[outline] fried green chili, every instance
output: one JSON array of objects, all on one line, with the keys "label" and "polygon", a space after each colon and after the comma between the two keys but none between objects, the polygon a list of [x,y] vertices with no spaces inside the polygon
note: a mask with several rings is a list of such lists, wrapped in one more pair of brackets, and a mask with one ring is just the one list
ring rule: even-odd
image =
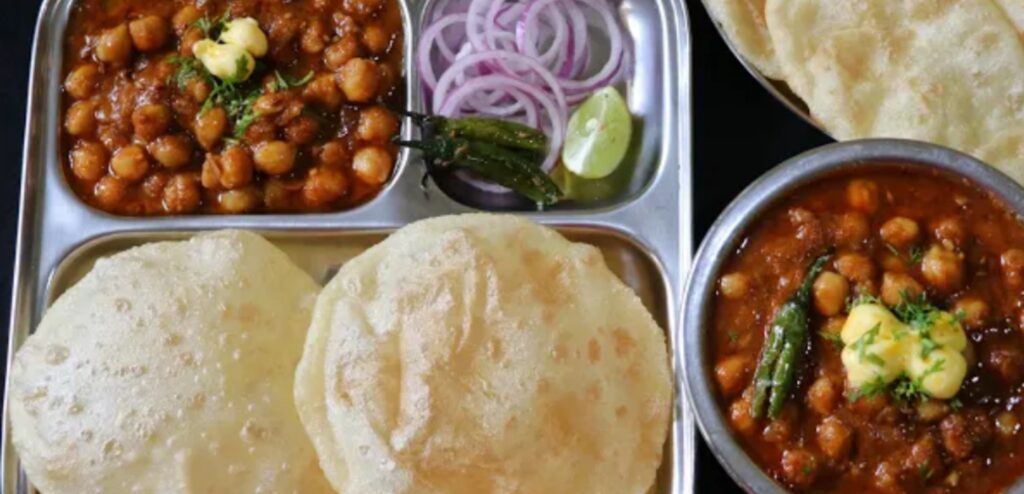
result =
[{"label": "fried green chili", "polygon": [[771,326],[755,372],[754,383],[754,394],[751,404],[751,415],[756,418],[760,418],[764,415],[765,402],[768,401],[768,417],[774,420],[778,418],[794,383],[800,356],[806,344],[808,333],[808,319],[812,285],[831,257],[830,252],[815,260],[797,291],[777,312]]}]

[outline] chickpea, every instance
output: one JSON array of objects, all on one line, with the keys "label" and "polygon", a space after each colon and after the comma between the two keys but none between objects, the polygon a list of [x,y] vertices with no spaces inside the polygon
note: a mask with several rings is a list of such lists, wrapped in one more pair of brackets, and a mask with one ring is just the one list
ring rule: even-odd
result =
[{"label": "chickpea", "polygon": [[323,74],[318,76],[305,87],[303,91],[303,96],[304,100],[312,104],[317,104],[331,111],[335,111],[342,104],[342,94],[335,81],[333,75],[329,74]]},{"label": "chickpea", "polygon": [[205,39],[205,35],[202,30],[197,27],[192,27],[185,31],[185,32],[181,37],[179,43],[179,51],[182,56],[190,57],[194,55],[194,46],[201,41]]},{"label": "chickpea", "polygon": [[982,329],[988,321],[990,309],[987,303],[983,300],[974,296],[964,296],[955,302],[953,309],[953,313],[962,317],[962,323],[965,328],[970,329]]},{"label": "chickpea", "polygon": [[841,461],[847,458],[851,450],[853,435],[852,430],[837,417],[833,416],[828,416],[821,422],[817,428],[817,443],[822,452],[831,459],[835,461]]},{"label": "chickpea", "polygon": [[349,61],[361,55],[361,49],[358,40],[353,36],[343,36],[337,41],[326,48],[324,52],[324,64],[330,69],[335,71],[340,69]]},{"label": "chickpea", "polygon": [[170,178],[168,174],[161,172],[157,172],[149,175],[143,182],[141,188],[146,197],[153,199],[159,199],[162,197],[163,191]]},{"label": "chickpea", "polygon": [[387,52],[391,45],[392,39],[392,35],[388,30],[378,23],[372,23],[363,27],[362,39],[363,44],[373,55],[381,55]]},{"label": "chickpea", "polygon": [[342,9],[350,15],[357,17],[368,17],[380,10],[384,4],[384,0],[342,0]]},{"label": "chickpea", "polygon": [[1020,420],[1013,412],[1005,411],[995,417],[995,431],[1004,439],[1009,439],[1016,435],[1020,430]]},{"label": "chickpea", "polygon": [[389,152],[382,148],[374,146],[369,146],[358,150],[353,157],[353,169],[357,177],[366,184],[373,185],[381,185],[387,181],[390,176],[393,165],[393,160]]},{"label": "chickpea", "polygon": [[901,254],[890,252],[882,252],[879,264],[883,271],[902,273],[908,271],[908,266],[905,258]]},{"label": "chickpea", "polygon": [[279,211],[290,209],[292,203],[291,200],[295,188],[280,179],[272,178],[264,182],[263,201],[268,210]]},{"label": "chickpea", "polygon": [[87,136],[95,132],[97,125],[97,121],[95,115],[95,105],[89,101],[79,101],[69,106],[65,119],[65,128],[68,134],[77,137]]},{"label": "chickpea", "polygon": [[927,252],[921,262],[921,273],[927,283],[938,291],[944,293],[949,293],[961,287],[964,281],[964,268],[962,259],[954,252],[938,245],[934,245]]},{"label": "chickpea", "polygon": [[873,474],[873,484],[879,492],[888,493],[900,493],[904,491],[900,486],[900,481],[902,474],[901,468],[896,463],[887,460],[877,464]]},{"label": "chickpea", "polygon": [[104,209],[113,210],[119,205],[126,195],[127,191],[127,187],[124,182],[110,175],[105,175],[96,184],[94,188],[93,193],[97,201]]},{"label": "chickpea", "polygon": [[360,58],[355,58],[346,62],[337,75],[338,85],[342,90],[348,100],[354,102],[368,102],[376,96],[380,83],[380,74],[377,64],[371,60]]},{"label": "chickpea", "polygon": [[762,437],[767,441],[779,445],[786,443],[792,438],[797,429],[797,419],[796,408],[791,405],[785,405],[783,408],[779,418],[771,421],[762,431]]},{"label": "chickpea", "polygon": [[115,152],[111,160],[110,165],[111,172],[118,178],[130,183],[140,180],[146,175],[149,167],[149,160],[145,149],[139,145],[130,145],[122,148]]},{"label": "chickpea", "polygon": [[814,304],[819,313],[825,316],[833,316],[839,314],[844,308],[846,299],[849,293],[849,283],[844,277],[832,272],[823,272],[815,281],[813,285]]},{"label": "chickpea", "polygon": [[225,132],[228,124],[226,111],[223,108],[217,107],[196,116],[194,127],[194,131],[196,139],[204,149],[209,150],[213,148],[219,143]]},{"label": "chickpea", "polygon": [[255,148],[254,155],[254,159],[256,168],[265,173],[272,175],[281,175],[289,172],[294,168],[297,150],[293,144],[282,141],[271,141],[259,145]]},{"label": "chickpea", "polygon": [[962,220],[955,217],[947,217],[931,224],[934,238],[945,247],[950,250],[960,247],[966,242],[967,236],[967,229]]},{"label": "chickpea", "polygon": [[96,58],[100,61],[117,65],[121,65],[128,62],[132,54],[132,42],[128,27],[125,23],[103,32],[99,37],[94,48]]},{"label": "chickpea", "polygon": [[941,476],[944,465],[938,450],[938,445],[933,435],[929,433],[926,433],[914,443],[908,455],[904,459],[904,468],[924,476],[927,481],[933,476]]},{"label": "chickpea", "polygon": [[1009,346],[1005,347],[995,347],[988,352],[986,360],[982,363],[995,375],[1001,378],[1006,384],[1015,386],[1019,384],[1024,374],[1024,352],[1016,347]]},{"label": "chickpea", "polygon": [[921,422],[928,423],[938,422],[948,415],[950,408],[944,401],[932,399],[927,399],[917,404],[916,409],[918,418]]},{"label": "chickpea", "polygon": [[804,208],[797,207],[789,210],[788,215],[790,222],[797,227],[796,238],[815,244],[817,244],[823,240],[825,231],[820,220],[814,213]]},{"label": "chickpea", "polygon": [[79,141],[71,152],[70,160],[71,166],[71,170],[75,177],[83,181],[94,182],[98,180],[105,174],[107,166],[108,153],[105,147],[100,143],[93,141]]},{"label": "chickpea", "polygon": [[171,111],[167,106],[160,104],[148,104],[137,108],[132,114],[132,121],[135,134],[147,141],[151,141],[164,134],[170,126],[173,117]]},{"label": "chickpea", "polygon": [[288,141],[298,146],[302,146],[312,143],[318,136],[320,129],[319,121],[315,118],[307,115],[302,115],[291,121],[285,128],[284,132]]},{"label": "chickpea", "polygon": [[1010,249],[1001,254],[1000,261],[1004,279],[1007,286],[1014,289],[1024,288],[1024,250],[1018,249]]},{"label": "chickpea", "polygon": [[818,470],[818,461],[816,456],[812,452],[801,449],[790,449],[783,452],[781,463],[782,471],[784,476],[789,483],[798,488],[803,489],[811,486],[817,478]]},{"label": "chickpea", "polygon": [[148,145],[147,149],[151,156],[158,162],[165,167],[172,169],[179,168],[188,164],[191,160],[193,151],[193,147],[191,139],[183,135],[169,135],[158,138]]},{"label": "chickpea", "polygon": [[884,304],[891,306],[897,306],[906,299],[915,300],[924,292],[923,288],[919,282],[909,275],[901,273],[886,272],[883,276],[881,291],[881,299]]},{"label": "chickpea", "polygon": [[741,397],[732,403],[729,408],[730,423],[737,432],[744,435],[749,435],[753,433],[757,425],[757,421],[751,414],[752,388],[747,388]]},{"label": "chickpea", "polygon": [[386,143],[397,133],[399,125],[397,119],[391,112],[380,106],[372,106],[363,109],[360,113],[359,122],[356,134],[359,139],[380,144]]},{"label": "chickpea", "polygon": [[240,146],[231,146],[221,153],[220,183],[224,188],[231,189],[235,189],[247,185],[252,181],[253,175],[253,166],[252,159],[248,150]]},{"label": "chickpea", "polygon": [[253,145],[269,141],[274,140],[276,136],[277,130],[276,126],[271,122],[264,119],[260,119],[250,125],[245,134],[245,140],[249,143]]},{"label": "chickpea", "polygon": [[171,22],[176,32],[181,33],[188,29],[203,16],[203,13],[195,6],[191,4],[186,4],[173,15]]},{"label": "chickpea", "polygon": [[918,225],[914,220],[904,217],[894,217],[886,222],[881,228],[880,233],[881,238],[888,244],[896,248],[901,249],[909,247],[919,239],[920,233],[920,229]]},{"label": "chickpea", "polygon": [[880,200],[878,185],[872,181],[861,179],[855,179],[848,184],[847,191],[847,200],[849,205],[854,208],[868,214],[872,214],[878,209]]},{"label": "chickpea", "polygon": [[169,37],[169,27],[167,22],[163,18],[154,15],[150,15],[132,21],[129,25],[129,29],[132,40],[136,49],[142,52],[146,52],[158,50],[166,44]]},{"label": "chickpea", "polygon": [[64,84],[65,91],[74,99],[87,99],[92,95],[100,79],[100,68],[95,64],[91,63],[87,63],[79,66],[69,73]]},{"label": "chickpea", "polygon": [[204,103],[209,96],[212,90],[208,82],[200,78],[197,77],[187,80],[185,91],[195,103]]},{"label": "chickpea", "polygon": [[266,93],[259,97],[253,104],[252,108],[255,113],[260,116],[267,116],[279,114],[284,110],[291,100],[292,96],[289,92],[280,91],[278,92]]},{"label": "chickpea", "polygon": [[721,295],[728,299],[737,300],[744,298],[748,294],[750,286],[750,282],[749,278],[746,274],[737,272],[724,275],[719,281],[719,288]]},{"label": "chickpea", "polygon": [[361,29],[359,22],[351,16],[341,12],[334,12],[332,18],[334,25],[334,29],[336,36],[341,37],[351,36],[357,34]]},{"label": "chickpea", "polygon": [[312,3],[313,7],[318,11],[322,13],[326,13],[332,11],[336,9],[335,0],[313,0]]},{"label": "chickpea", "polygon": [[204,188],[213,190],[221,188],[221,173],[222,165],[220,156],[213,153],[207,153],[200,174],[200,182]]},{"label": "chickpea", "polygon": [[837,316],[827,318],[822,326],[821,331],[826,334],[837,336],[839,336],[846,321],[846,317],[841,315]]},{"label": "chickpea", "polygon": [[339,169],[344,167],[351,162],[351,156],[347,148],[343,142],[337,140],[333,140],[322,145],[317,151],[317,159],[319,164],[325,167]]},{"label": "chickpea", "polygon": [[218,202],[221,208],[226,212],[232,214],[239,214],[254,211],[259,205],[260,199],[260,195],[254,187],[245,187],[245,188],[221,192],[218,196]]},{"label": "chickpea", "polygon": [[854,248],[865,242],[870,235],[870,225],[867,217],[863,214],[859,212],[846,212],[836,217],[832,226],[832,236],[837,244],[843,245]]},{"label": "chickpea", "polygon": [[104,145],[109,151],[115,151],[131,143],[127,136],[119,130],[113,125],[100,125],[97,131],[97,136]]},{"label": "chickpea", "polygon": [[839,398],[835,385],[829,377],[825,376],[821,376],[814,381],[808,390],[807,395],[807,399],[809,407],[820,415],[829,415],[835,408]]},{"label": "chickpea", "polygon": [[728,398],[735,396],[742,392],[746,383],[746,379],[751,371],[750,367],[751,363],[748,357],[741,355],[732,355],[717,363],[715,367],[715,375],[721,394]]},{"label": "chickpea", "polygon": [[869,282],[873,281],[875,274],[875,268],[871,260],[864,255],[853,253],[847,253],[841,255],[836,259],[835,264],[836,270],[850,281],[857,282]]},{"label": "chickpea", "polygon": [[316,167],[311,169],[302,189],[302,194],[306,203],[315,206],[324,206],[339,199],[344,196],[348,188],[348,179],[342,171],[332,168]]},{"label": "chickpea", "polygon": [[202,198],[199,184],[195,177],[189,174],[177,174],[170,178],[163,191],[162,205],[166,212],[172,214],[181,214],[193,212],[199,208]]},{"label": "chickpea", "polygon": [[314,18],[303,32],[300,39],[300,47],[302,51],[308,54],[317,54],[323,52],[330,37],[325,24],[320,18]]}]

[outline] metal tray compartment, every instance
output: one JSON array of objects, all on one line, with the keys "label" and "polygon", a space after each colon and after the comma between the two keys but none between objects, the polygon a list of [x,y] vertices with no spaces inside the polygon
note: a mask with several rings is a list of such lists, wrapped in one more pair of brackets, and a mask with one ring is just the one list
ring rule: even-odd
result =
[{"label": "metal tray compartment", "polygon": [[[621,234],[603,229],[567,227],[559,229],[570,240],[594,245],[600,249],[611,270],[634,290],[662,328],[668,328],[672,318],[668,282],[649,251]],[[340,266],[387,237],[391,230],[365,230],[367,231],[299,232],[259,231],[283,251],[322,285],[331,280]],[[97,260],[145,243],[172,240],[184,240],[196,232],[172,232],[130,233],[109,235],[92,240],[70,253],[56,268],[46,290],[47,304],[51,303],[90,271]],[[677,492],[672,487],[674,476],[673,468],[676,445],[671,441],[666,443],[665,458],[659,473],[656,487],[649,494],[666,494]]]},{"label": "metal tray compartment", "polygon": [[[67,184],[61,167],[60,136],[60,90],[65,29],[73,0],[44,0],[37,26],[28,102],[20,220],[9,338],[8,370],[12,357],[38,323],[49,302],[83,274],[96,258],[145,241],[163,240],[201,231],[237,228],[261,232],[282,247],[322,282],[330,270],[391,232],[413,221],[440,215],[462,213],[507,208],[501,204],[481,204],[460,195],[457,201],[433,184],[420,188],[422,168],[409,153],[401,153],[392,182],[371,202],[351,211],[316,215],[210,216],[148,218],[117,217],[100,212],[80,202]],[[667,332],[676,376],[674,418],[655,494],[690,494],[694,492],[695,428],[680,385],[682,351],[678,344],[680,299],[683,276],[689,265],[691,238],[689,27],[682,0],[624,0],[620,11],[636,49],[634,79],[627,84],[631,104],[644,122],[637,146],[634,180],[620,197],[584,208],[518,213],[537,222],[559,228],[575,239],[597,244],[603,251],[610,266],[638,291]],[[2,473],[0,493],[23,494],[31,492],[10,442],[7,412],[3,416]],[[419,31],[418,22],[425,6],[423,0],[399,0],[405,17],[406,53],[412,53]],[[422,93],[410,57],[405,63],[410,108],[422,109]]]},{"label": "metal tray compartment", "polygon": [[[672,148],[679,143],[673,132],[685,123],[679,121],[678,105],[689,103],[678,98],[678,90],[685,87],[688,94],[689,74],[684,65],[676,66],[677,50],[688,51],[688,29],[672,22],[674,0],[623,0],[619,10],[623,25],[631,35],[630,52],[624,80],[617,86],[625,97],[635,118],[633,140],[624,163],[612,176],[601,181],[609,190],[606,196],[594,201],[578,202],[570,201],[555,205],[554,210],[591,210],[618,206],[635,199],[654,183],[663,169],[678,165],[672,158]],[[468,206],[490,210],[534,210],[533,204],[512,194],[489,194],[458,180],[442,180],[439,188],[457,201]],[[419,79],[415,76],[410,93],[412,102],[423,112],[425,105]],[[429,0],[419,17],[429,16],[434,0]],[[605,54],[598,45],[595,57],[600,61]],[[659,66],[663,70],[650,70]]]}]

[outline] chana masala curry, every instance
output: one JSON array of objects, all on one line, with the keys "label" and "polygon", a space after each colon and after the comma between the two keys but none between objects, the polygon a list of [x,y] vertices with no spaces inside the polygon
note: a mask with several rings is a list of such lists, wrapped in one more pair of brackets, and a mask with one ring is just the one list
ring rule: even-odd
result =
[{"label": "chana masala curry", "polygon": [[125,215],[158,215],[200,213],[308,212],[345,210],[373,198],[392,175],[397,153],[391,139],[398,133],[399,120],[390,108],[402,108],[402,19],[397,0],[80,0],[74,6],[67,33],[64,90],[64,169],[70,184],[80,198],[103,211]]},{"label": "chana masala curry", "polygon": [[778,481],[799,492],[873,493],[933,492],[986,493],[1005,490],[1024,472],[1024,386],[1024,224],[998,200],[965,181],[936,172],[892,164],[825,178],[794,193],[759,219],[724,267],[717,290],[713,320],[714,375],[721,405],[733,431],[753,460]]}]

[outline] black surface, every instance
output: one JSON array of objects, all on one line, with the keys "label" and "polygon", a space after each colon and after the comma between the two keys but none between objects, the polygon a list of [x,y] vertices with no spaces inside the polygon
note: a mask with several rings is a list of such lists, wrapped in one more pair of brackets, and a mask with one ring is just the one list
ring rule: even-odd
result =
[{"label": "black surface", "polygon": [[[690,12],[693,45],[694,175],[695,232],[699,240],[721,210],[750,182],[769,168],[798,153],[828,142],[825,136],[792,114],[759,86],[733,57],[719,37],[699,0],[687,0]],[[0,0],[0,142],[0,298],[0,326],[5,328],[8,318],[17,224],[25,102],[34,23],[40,0]],[[698,493],[718,493],[739,492],[702,444],[698,467]],[[3,332],[2,345],[6,347],[6,331]]]}]

